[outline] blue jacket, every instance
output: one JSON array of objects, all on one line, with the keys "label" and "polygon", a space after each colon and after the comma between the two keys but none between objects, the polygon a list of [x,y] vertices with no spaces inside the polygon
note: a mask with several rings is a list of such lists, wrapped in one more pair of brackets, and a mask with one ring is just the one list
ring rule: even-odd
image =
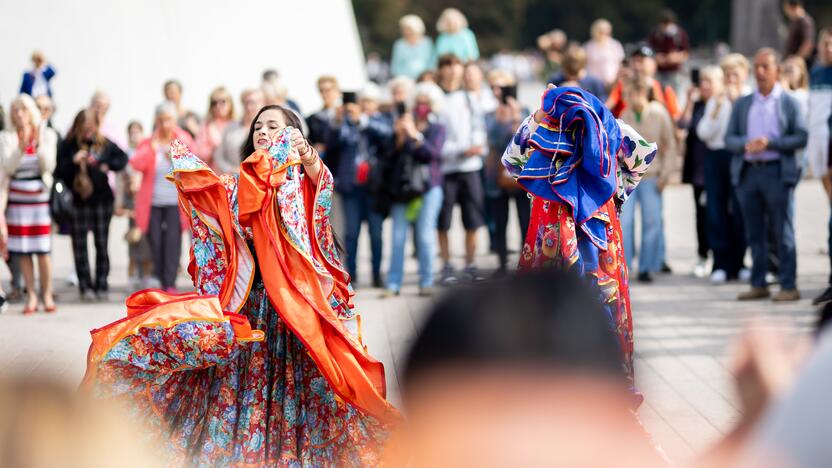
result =
[{"label": "blue jacket", "polygon": [[361,123],[355,123],[345,119],[343,123],[332,131],[330,142],[327,146],[327,164],[333,172],[335,180],[335,191],[344,194],[349,194],[356,186],[356,168],[358,160],[361,155],[361,146],[366,144],[368,161],[370,166],[370,176],[367,187],[371,192],[380,187],[383,181],[378,178],[380,165],[388,157],[393,145],[393,132],[392,123],[389,118],[380,113],[367,117],[363,117]]},{"label": "blue jacket", "polygon": [[[800,163],[795,156],[795,151],[805,147],[807,140],[807,130],[797,102],[793,97],[784,92],[778,101],[781,133],[780,137],[769,142],[768,148],[778,151],[780,155],[781,181],[788,185],[796,185],[800,179],[801,173]],[[744,170],[747,164],[744,158],[749,110],[753,101],[754,93],[740,98],[734,103],[725,138],[725,148],[733,153],[731,164],[731,178],[733,186],[739,184]]]},{"label": "blue jacket", "polygon": [[[24,94],[31,95],[35,79],[34,73],[31,70],[24,73],[20,88],[20,94]],[[43,71],[43,76],[47,82],[47,91],[49,96],[52,97],[52,93],[50,81],[56,74],[54,69],[48,64]]]}]

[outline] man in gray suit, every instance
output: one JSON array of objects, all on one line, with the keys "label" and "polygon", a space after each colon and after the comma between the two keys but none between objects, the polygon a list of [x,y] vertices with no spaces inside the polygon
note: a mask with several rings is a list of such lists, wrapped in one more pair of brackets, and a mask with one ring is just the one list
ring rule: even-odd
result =
[{"label": "man in gray suit", "polygon": [[793,201],[794,189],[800,177],[800,167],[794,152],[806,145],[807,131],[796,100],[784,92],[779,82],[779,58],[777,52],[769,48],[762,48],[754,56],[754,69],[758,90],[737,100],[733,108],[725,140],[726,148],[734,153],[731,165],[731,178],[736,188],[744,220],[747,240],[751,249],[753,264],[750,290],[740,295],[739,300],[765,299],[770,296],[765,278],[768,264],[767,240],[769,232],[776,245],[781,264],[779,275],[781,291],[772,299],[777,302],[794,301],[800,298],[796,283],[796,251],[793,221]]}]

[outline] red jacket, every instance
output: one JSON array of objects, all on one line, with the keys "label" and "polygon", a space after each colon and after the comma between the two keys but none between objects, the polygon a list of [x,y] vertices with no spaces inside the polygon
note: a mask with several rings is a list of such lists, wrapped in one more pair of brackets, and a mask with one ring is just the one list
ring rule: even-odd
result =
[{"label": "red jacket", "polygon": [[[148,233],[156,166],[156,153],[152,144],[152,136],[139,143],[133,156],[130,160],[131,167],[142,174],[142,180],[140,188],[135,200],[135,221],[143,233]],[[187,132],[177,127],[174,131],[175,137],[190,148],[195,149],[194,141]],[[188,230],[188,216],[180,216],[183,231]]]}]

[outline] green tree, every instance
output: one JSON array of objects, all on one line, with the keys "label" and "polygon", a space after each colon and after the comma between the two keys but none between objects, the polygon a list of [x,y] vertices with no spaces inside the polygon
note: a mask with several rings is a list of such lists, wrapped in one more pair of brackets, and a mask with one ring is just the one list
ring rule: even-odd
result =
[{"label": "green tree", "polygon": [[[424,19],[430,35],[436,37],[435,22],[442,10],[449,6],[455,6],[465,13],[472,29],[477,36],[482,53],[487,55],[502,49],[521,49],[535,47],[536,39],[542,33],[557,28],[565,30],[570,39],[582,42],[588,40],[590,23],[601,16],[611,21],[616,37],[626,44],[643,40],[655,26],[663,8],[669,8],[676,12],[681,25],[687,30],[694,47],[710,45],[717,41],[730,41],[731,1],[722,0],[603,0],[462,0],[452,3],[447,0],[354,0],[354,6],[365,51],[376,51],[388,58],[394,40],[398,37],[398,18],[407,13],[417,14]],[[806,8],[814,17],[818,28],[832,26],[832,3],[828,0],[805,0]]]}]

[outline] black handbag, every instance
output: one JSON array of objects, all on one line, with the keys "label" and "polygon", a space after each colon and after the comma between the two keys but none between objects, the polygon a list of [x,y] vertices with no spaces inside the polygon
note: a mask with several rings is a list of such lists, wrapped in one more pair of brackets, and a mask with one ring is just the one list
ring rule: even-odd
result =
[{"label": "black handbag", "polygon": [[60,180],[56,180],[53,184],[50,193],[49,204],[50,214],[54,222],[59,225],[64,224],[70,221],[72,217],[74,208],[73,203],[73,197],[72,190]]},{"label": "black handbag", "polygon": [[428,166],[415,159],[412,154],[406,154],[401,163],[397,191],[394,195],[395,199],[401,202],[408,202],[421,196],[428,190],[429,180]]}]

